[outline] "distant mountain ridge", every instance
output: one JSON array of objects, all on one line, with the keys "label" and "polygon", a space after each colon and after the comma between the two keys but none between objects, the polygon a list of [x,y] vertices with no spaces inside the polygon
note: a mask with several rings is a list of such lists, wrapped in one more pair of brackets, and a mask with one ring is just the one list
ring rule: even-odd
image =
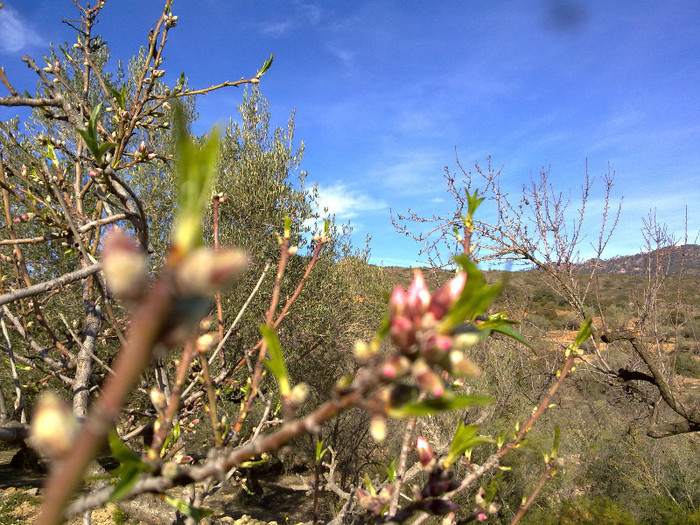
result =
[{"label": "distant mountain ridge", "polygon": [[653,269],[659,260],[668,275],[678,275],[682,270],[686,276],[700,276],[700,245],[694,244],[688,244],[679,246],[672,246],[650,252],[626,256],[621,256],[606,260],[591,259],[580,265],[579,273],[590,273],[597,263],[599,273],[607,274],[640,275],[646,274],[650,264]]}]

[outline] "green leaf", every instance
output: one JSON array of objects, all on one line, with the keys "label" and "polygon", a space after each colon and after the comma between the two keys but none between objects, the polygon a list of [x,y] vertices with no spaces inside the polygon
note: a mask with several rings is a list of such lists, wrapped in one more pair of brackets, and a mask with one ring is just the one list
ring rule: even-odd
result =
[{"label": "green leaf", "polygon": [[467,199],[468,209],[468,214],[471,219],[480,205],[485,199],[485,197],[478,197],[479,193],[477,188],[471,195],[467,188],[465,191]]},{"label": "green leaf", "polygon": [[285,397],[290,393],[290,386],[288,378],[287,370],[283,354],[279,340],[274,327],[269,327],[262,324],[259,329],[268,347],[268,353],[264,363],[267,368],[273,373],[279,385],[282,396]]},{"label": "green leaf", "polygon": [[116,100],[118,108],[125,109],[126,98],[127,92],[126,84],[122,84],[121,88],[118,90],[109,86],[108,89],[113,98]]},{"label": "green leaf", "polygon": [[152,467],[144,462],[140,455],[128,448],[121,440],[115,432],[111,432],[108,437],[109,444],[111,453],[120,463],[119,467],[112,472],[112,477],[118,477],[120,478],[110,495],[110,502],[118,501],[126,496],[136,482],[139,476],[144,472],[151,471]]},{"label": "green leaf", "polygon": [[97,131],[97,119],[101,110],[102,103],[100,102],[93,110],[85,130],[77,130],[83,138],[86,145],[94,157],[97,164],[103,166],[102,159],[104,152],[101,152],[99,145],[99,139]]},{"label": "green leaf", "polygon": [[323,440],[318,440],[316,446],[316,451],[315,456],[316,464],[320,464],[321,460],[327,451],[328,450],[323,448]]},{"label": "green leaf", "polygon": [[374,498],[377,494],[376,490],[373,485],[367,473],[365,473],[364,480],[363,479],[366,488],[370,493]]},{"label": "green leaf", "polygon": [[384,340],[390,334],[391,326],[388,314],[383,317],[379,328],[376,334],[376,338],[380,341]]},{"label": "green leaf", "polygon": [[433,398],[417,402],[413,402],[405,404],[399,407],[392,408],[389,413],[390,417],[399,418],[433,415],[440,412],[465,408],[472,406],[490,404],[495,401],[489,396],[469,395],[458,395],[448,391],[438,398]]},{"label": "green leaf", "polygon": [[396,465],[396,459],[392,459],[392,460],[390,464],[386,469],[387,476],[390,483],[392,483],[396,481],[397,470]]},{"label": "green leaf", "polygon": [[208,509],[197,508],[187,504],[183,500],[166,495],[165,496],[165,501],[172,506],[178,511],[184,515],[195,520],[197,522],[213,513],[213,511]]},{"label": "green leaf", "polygon": [[560,428],[557,424],[555,427],[555,433],[553,446],[551,456],[552,458],[556,458],[557,456],[558,449],[560,437]]},{"label": "green leaf", "polygon": [[584,342],[592,335],[592,318],[586,318],[581,326],[579,331],[574,341],[573,346],[577,348]]},{"label": "green leaf", "polygon": [[504,473],[503,471],[499,471],[492,479],[488,487],[485,491],[484,498],[485,506],[491,503],[495,497],[499,482]]},{"label": "green leaf", "polygon": [[497,314],[491,315],[487,321],[479,324],[479,328],[488,328],[494,332],[500,333],[517,341],[526,346],[532,350],[535,350],[527,341],[518,330],[513,327],[514,324],[519,324],[518,322],[508,319],[503,312]]},{"label": "green leaf", "polygon": [[109,499],[112,503],[119,501],[128,495],[128,494],[140,475],[144,470],[134,463],[126,464],[119,467],[118,468],[113,475],[120,478],[111,493]]},{"label": "green leaf", "polygon": [[265,457],[258,460],[254,460],[244,461],[240,464],[240,467],[245,468],[251,468],[262,465],[267,463],[268,459]]},{"label": "green leaf", "polygon": [[174,104],[174,127],[178,160],[178,214],[172,236],[174,247],[184,255],[202,244],[202,223],[205,212],[210,202],[212,189],[218,166],[219,144],[216,132],[212,132],[201,147],[196,146],[187,133],[184,114],[181,104]]},{"label": "green leaf", "polygon": [[261,78],[270,68],[274,60],[274,56],[271,52],[270,58],[266,60],[260,70],[256,73],[256,78]]},{"label": "green leaf", "polygon": [[116,459],[122,464],[132,462],[136,462],[141,463],[141,456],[127,447],[115,432],[111,432],[108,437],[110,450],[115,459]]},{"label": "green leaf", "polygon": [[491,443],[495,443],[494,439],[484,436],[477,435],[478,426],[466,426],[460,422],[455,433],[447,458],[444,461],[446,468],[447,468],[466,452],[480,444]]},{"label": "green leaf", "polygon": [[47,156],[56,167],[59,167],[59,162],[57,157],[55,153],[55,149],[51,143],[47,143]]},{"label": "green leaf", "polygon": [[291,236],[291,217],[287,214],[285,214],[284,231],[284,238],[288,240]]},{"label": "green leaf", "polygon": [[486,281],[482,273],[475,264],[465,255],[459,255],[454,258],[459,268],[467,273],[467,280],[462,292],[452,308],[446,315],[441,323],[440,329],[441,333],[449,333],[464,321],[473,321],[477,316],[486,312],[490,304],[501,293],[502,282],[490,286]]}]

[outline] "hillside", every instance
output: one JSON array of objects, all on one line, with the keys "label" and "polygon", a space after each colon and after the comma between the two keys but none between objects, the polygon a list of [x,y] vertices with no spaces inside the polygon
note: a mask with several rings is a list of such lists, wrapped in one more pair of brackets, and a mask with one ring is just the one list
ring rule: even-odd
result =
[{"label": "hillside", "polygon": [[598,272],[605,274],[641,275],[647,273],[649,267],[655,267],[658,263],[670,275],[677,275],[682,271],[689,276],[695,276],[700,275],[700,245],[694,244],[680,245],[656,250],[650,253],[643,253],[626,256],[621,256],[601,261],[592,258],[581,265],[580,273],[589,273],[596,264],[600,265]]}]

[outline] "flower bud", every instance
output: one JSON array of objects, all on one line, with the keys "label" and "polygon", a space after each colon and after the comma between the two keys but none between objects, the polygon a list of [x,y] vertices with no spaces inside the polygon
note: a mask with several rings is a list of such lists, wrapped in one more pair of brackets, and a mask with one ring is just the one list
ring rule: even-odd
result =
[{"label": "flower bud", "polygon": [[445,500],[437,499],[430,499],[424,501],[420,506],[427,512],[434,515],[442,515],[455,511],[459,509],[459,505],[453,502]]},{"label": "flower bud", "polygon": [[407,306],[410,313],[414,318],[420,318],[427,311],[431,297],[422,274],[420,270],[416,269],[414,272],[414,277],[413,281],[409,287],[407,294]]},{"label": "flower bud", "polygon": [[436,320],[442,319],[449,309],[460,296],[466,283],[467,276],[466,272],[460,272],[457,276],[453,278],[435,292],[430,300],[429,310],[434,316]]},{"label": "flower bud", "polygon": [[430,446],[427,442],[422,436],[418,436],[416,440],[416,451],[418,455],[420,461],[423,467],[428,467],[434,459],[435,455]]},{"label": "flower bud", "polygon": [[218,251],[206,248],[200,248],[188,256],[181,264],[177,271],[176,280],[182,294],[186,296],[209,296],[231,284],[249,262],[247,257],[242,251],[231,249],[225,249]]},{"label": "flower bud", "polygon": [[145,141],[142,140],[139,145],[138,148],[139,153],[144,153],[146,149],[146,145]]},{"label": "flower bud", "polygon": [[298,250],[298,246],[292,246],[288,248],[288,252],[289,256],[293,256],[297,254]]},{"label": "flower bud", "polygon": [[368,362],[376,353],[372,346],[363,341],[359,340],[355,342],[354,349],[354,353],[355,357],[360,364],[364,364]]},{"label": "flower bud", "polygon": [[71,448],[78,429],[78,424],[68,405],[53,392],[45,392],[40,397],[35,407],[30,430],[31,441],[33,446],[42,453],[46,454],[53,459],[58,459],[65,455]]},{"label": "flower bud", "polygon": [[155,408],[159,411],[163,411],[166,406],[166,399],[164,393],[158,388],[155,387],[150,390],[149,395],[151,402]]},{"label": "flower bud", "polygon": [[195,344],[196,348],[199,353],[204,353],[216,347],[219,341],[218,333],[213,332],[209,332],[202,335],[198,337]]},{"label": "flower bud", "polygon": [[309,388],[308,384],[304,383],[299,383],[292,388],[286,399],[286,401],[293,409],[299,406],[305,401],[308,396]]},{"label": "flower bud", "polygon": [[406,308],[407,299],[408,297],[406,292],[403,287],[397,286],[393,289],[389,303],[389,312],[390,318],[401,316],[404,312]]},{"label": "flower bud", "polygon": [[408,318],[400,316],[392,319],[391,324],[390,333],[392,341],[400,350],[408,350],[415,342],[415,335],[412,323]]},{"label": "flower bud", "polygon": [[425,357],[432,362],[437,362],[441,361],[452,346],[452,338],[448,336],[435,333],[431,333],[423,344]]},{"label": "flower bud", "polygon": [[370,431],[371,435],[375,442],[379,444],[383,442],[386,438],[387,428],[386,419],[382,416],[376,416],[371,419],[370,426]]},{"label": "flower bud", "polygon": [[408,374],[410,370],[410,361],[404,355],[392,355],[382,366],[382,374],[385,379],[394,380],[401,378]]},{"label": "flower bud", "polygon": [[455,518],[455,514],[452,511],[443,518],[441,525],[454,525],[456,522]]},{"label": "flower bud", "polygon": [[444,387],[440,378],[423,359],[417,359],[413,365],[413,375],[420,386],[431,393],[436,397],[442,396],[444,392]]},{"label": "flower bud", "polygon": [[477,365],[463,355],[465,354],[458,350],[454,350],[449,353],[450,368],[450,372],[456,376],[465,377],[477,377],[481,375],[481,371]]},{"label": "flower bud", "polygon": [[103,249],[103,271],[108,284],[114,295],[120,298],[130,300],[136,300],[142,297],[148,280],[149,267],[146,255],[133,240],[128,237],[121,229],[114,228],[107,235]]}]

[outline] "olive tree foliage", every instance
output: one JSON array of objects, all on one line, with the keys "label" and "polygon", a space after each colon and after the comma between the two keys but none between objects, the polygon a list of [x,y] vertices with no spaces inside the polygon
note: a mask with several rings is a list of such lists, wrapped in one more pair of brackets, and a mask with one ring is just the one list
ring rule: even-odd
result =
[{"label": "olive tree foliage", "polygon": [[[682,264],[680,274],[673,278],[668,274],[670,250],[679,243],[656,218],[653,212],[643,219],[644,251],[646,255],[644,287],[633,299],[637,312],[624,319],[613,319],[601,302],[598,275],[609,242],[614,233],[622,207],[622,199],[616,204],[613,199],[614,173],[609,170],[600,177],[589,175],[587,164],[578,199],[572,199],[571,190],[557,190],[550,180],[549,170],[543,170],[516,193],[504,186],[501,170],[495,169],[490,157],[485,165],[476,163],[473,170],[465,169],[457,157],[458,173],[445,168],[444,179],[455,206],[452,214],[423,216],[411,210],[395,215],[392,220],[396,230],[419,241],[433,266],[442,267],[450,263],[444,255],[471,242],[474,259],[534,270],[548,286],[570,306],[580,320],[593,317],[596,336],[593,340],[594,360],[587,360],[587,367],[600,380],[610,383],[612,378],[635,386],[634,391],[641,393],[641,401],[649,406],[647,434],[653,437],[662,437],[700,430],[700,397],[676,375],[675,361],[679,346],[679,337],[672,352],[665,350],[661,327],[671,308],[677,311],[684,304]],[[464,215],[470,191],[477,193],[485,202],[487,220],[474,219],[472,234],[464,229]],[[662,294],[671,295],[669,287],[675,289],[675,306],[662,299]],[[613,357],[620,350],[630,358],[622,361]]]}]

